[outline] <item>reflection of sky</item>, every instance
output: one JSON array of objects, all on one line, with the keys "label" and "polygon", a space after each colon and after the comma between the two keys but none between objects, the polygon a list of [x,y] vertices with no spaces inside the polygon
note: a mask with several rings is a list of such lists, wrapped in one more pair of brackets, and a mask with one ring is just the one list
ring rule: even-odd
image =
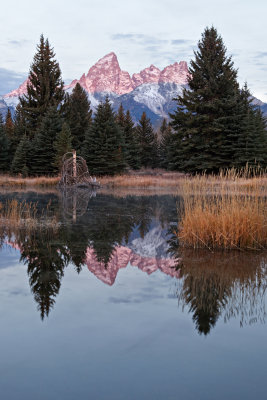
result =
[{"label": "reflection of sky", "polygon": [[113,287],[106,286],[85,268],[79,276],[70,265],[66,270],[54,308],[47,319],[42,322],[29,288],[26,266],[18,263],[19,254],[5,248],[1,255],[1,265],[6,262],[14,268],[0,269],[1,290],[0,295],[0,393],[3,400],[106,399],[122,400],[151,399],[239,399],[265,398],[265,384],[266,326],[260,325],[240,329],[238,321],[232,320],[225,324],[220,320],[208,337],[199,336],[195,330],[190,316],[179,309],[174,295],[176,280],[158,271],[149,276],[136,268],[122,268]]},{"label": "reflection of sky", "polygon": [[12,248],[8,245],[4,245],[4,249],[2,252],[0,249],[0,269],[2,269],[14,266],[16,265],[18,256],[20,253],[19,251]]}]

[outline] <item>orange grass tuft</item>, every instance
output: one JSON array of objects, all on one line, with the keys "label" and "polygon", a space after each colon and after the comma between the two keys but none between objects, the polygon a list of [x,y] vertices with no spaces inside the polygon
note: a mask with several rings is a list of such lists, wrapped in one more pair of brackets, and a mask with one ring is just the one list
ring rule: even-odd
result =
[{"label": "orange grass tuft", "polygon": [[14,177],[7,175],[0,175],[0,187],[32,187],[38,186],[41,187],[50,187],[55,186],[57,185],[59,181],[59,177],[40,177],[30,178]]},{"label": "orange grass tuft", "polygon": [[49,210],[50,204],[48,204],[47,208],[43,210],[42,215],[38,217],[37,214],[37,203],[32,202],[28,203],[26,201],[20,202],[15,199],[8,201],[4,204],[0,202],[0,227],[9,228],[11,227],[14,228],[24,227],[28,229],[34,228],[38,226],[46,225],[50,225],[55,228],[58,224],[56,220],[55,216],[49,217]]},{"label": "orange grass tuft", "polygon": [[253,177],[247,180],[242,177],[236,177],[232,183],[228,176],[224,176],[214,179],[204,176],[184,180],[181,189],[184,205],[182,215],[177,234],[182,245],[187,247],[217,249],[217,248],[228,249],[262,249],[267,248],[267,219],[266,178],[262,177]]}]

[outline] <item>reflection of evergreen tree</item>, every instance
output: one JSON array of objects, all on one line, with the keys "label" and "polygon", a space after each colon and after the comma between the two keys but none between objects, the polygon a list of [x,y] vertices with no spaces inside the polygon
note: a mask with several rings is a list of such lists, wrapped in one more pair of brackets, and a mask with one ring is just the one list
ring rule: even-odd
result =
[{"label": "reflection of evergreen tree", "polygon": [[[260,320],[262,317],[262,307],[257,305],[257,300],[261,305],[263,300],[259,297],[265,292],[263,281],[266,288],[266,273],[267,269],[262,269],[262,256],[259,255],[258,260],[255,255],[241,254],[237,257],[235,253],[211,253],[206,250],[197,250],[179,248],[179,243],[176,233],[178,227],[170,226],[169,251],[170,256],[177,258],[177,268],[181,268],[181,275],[183,278],[180,289],[177,293],[179,305],[188,306],[197,330],[201,334],[207,335],[215,325],[220,315],[226,313],[224,318],[226,322],[232,317],[240,316],[242,325],[246,319],[250,321],[252,314],[259,315]],[[250,309],[249,314],[246,309],[247,303],[249,303]],[[241,293],[240,298],[236,293]]]},{"label": "reflection of evergreen tree", "polygon": [[201,334],[207,335],[212,327],[214,327],[221,312],[221,309],[229,292],[229,287],[221,287],[221,283],[215,271],[214,273],[208,274],[203,273],[198,276],[197,274],[193,275],[188,274],[185,279],[184,284],[184,299],[187,304],[190,305],[190,310],[193,314],[192,318],[196,325],[197,330]]},{"label": "reflection of evergreen tree", "polygon": [[21,250],[21,260],[28,265],[28,269],[29,281],[34,298],[38,304],[38,308],[42,319],[48,315],[55,302],[55,297],[58,295],[64,271],[64,267],[66,266],[68,259],[67,253],[62,245],[61,247],[55,239],[55,233],[50,231],[47,229],[40,229],[31,234],[29,237],[21,237],[19,241]]},{"label": "reflection of evergreen tree", "polygon": [[87,226],[83,224],[66,224],[62,226],[60,231],[62,238],[64,244],[68,250],[70,260],[74,265],[77,272],[79,274],[85,262],[86,258],[86,253],[88,245],[88,237]]}]

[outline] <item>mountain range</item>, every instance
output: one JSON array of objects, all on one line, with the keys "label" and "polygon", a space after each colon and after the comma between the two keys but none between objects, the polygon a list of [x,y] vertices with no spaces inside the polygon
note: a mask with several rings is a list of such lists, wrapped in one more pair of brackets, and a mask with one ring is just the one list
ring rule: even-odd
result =
[{"label": "mountain range", "polygon": [[[185,61],[176,62],[167,66],[161,70],[153,65],[131,76],[127,71],[121,70],[116,54],[111,52],[99,60],[89,70],[87,74],[84,73],[79,79],[75,79],[63,88],[70,93],[78,82],[86,91],[91,102],[91,106],[94,111],[99,103],[108,95],[115,111],[122,104],[125,110],[129,109],[133,118],[134,122],[138,122],[144,110],[154,125],[158,125],[163,118],[168,118],[170,113],[176,108],[176,103],[173,99],[182,93],[183,88],[187,85],[188,77],[188,67]],[[4,115],[9,107],[13,114],[20,97],[26,93],[28,80],[25,80],[18,88],[0,97],[0,112]],[[258,101],[257,104],[262,108],[264,112],[267,112],[267,104]]]}]

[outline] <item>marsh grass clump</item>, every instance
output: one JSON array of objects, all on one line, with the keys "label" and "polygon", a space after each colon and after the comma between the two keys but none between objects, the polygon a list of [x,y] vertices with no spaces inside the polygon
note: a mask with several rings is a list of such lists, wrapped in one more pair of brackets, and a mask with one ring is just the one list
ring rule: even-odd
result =
[{"label": "marsh grass clump", "polygon": [[59,177],[45,177],[47,176],[34,177],[24,178],[20,176],[0,175],[0,187],[14,187],[18,188],[33,187],[53,187],[57,185],[59,181]]},{"label": "marsh grass clump", "polygon": [[181,244],[186,247],[216,249],[237,249],[258,250],[267,248],[267,212],[266,179],[264,176],[253,176],[248,179],[241,176],[234,175],[229,172],[216,178],[205,176],[197,176],[191,179],[184,180],[181,189],[183,200],[183,207],[179,229],[177,233]]},{"label": "marsh grass clump", "polygon": [[0,203],[0,227],[4,228],[7,232],[11,228],[19,228],[23,227],[29,229],[46,225],[47,226],[56,227],[58,223],[55,216],[51,215],[50,208],[50,203],[48,203],[47,207],[41,211],[41,215],[38,215],[38,203],[34,202],[28,202],[24,201],[20,202],[16,199],[12,199],[3,204],[4,203]]}]

